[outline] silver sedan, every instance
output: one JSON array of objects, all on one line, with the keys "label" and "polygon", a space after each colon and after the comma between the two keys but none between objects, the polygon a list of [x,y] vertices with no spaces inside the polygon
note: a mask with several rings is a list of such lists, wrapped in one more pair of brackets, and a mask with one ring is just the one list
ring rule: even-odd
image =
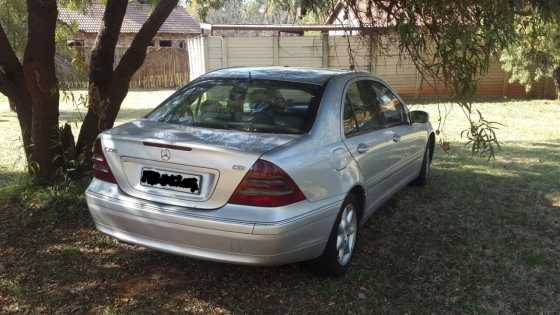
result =
[{"label": "silver sedan", "polygon": [[227,68],[207,73],[180,89],[146,116],[102,133],[95,144],[93,160],[94,177],[86,192],[88,207],[98,230],[122,241],[176,254],[207,260],[254,265],[276,265],[309,260],[316,270],[329,275],[340,275],[348,269],[356,246],[359,229],[382,203],[409,183],[426,184],[429,180],[435,137],[426,112],[408,110],[401,98],[383,80],[365,73],[336,70],[272,67],[258,68]]}]

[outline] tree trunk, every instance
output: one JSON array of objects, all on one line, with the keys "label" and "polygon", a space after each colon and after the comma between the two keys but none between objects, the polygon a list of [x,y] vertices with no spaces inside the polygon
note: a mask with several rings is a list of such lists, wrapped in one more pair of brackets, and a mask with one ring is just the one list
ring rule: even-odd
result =
[{"label": "tree trunk", "polygon": [[112,128],[116,119],[122,103],[128,92],[131,78],[142,65],[146,57],[147,48],[162,25],[173,10],[178,5],[178,0],[161,0],[148,19],[133,40],[130,46],[124,54],[115,71],[115,80],[111,90],[110,99],[111,105],[107,112],[105,117],[101,119],[101,125],[106,129]]},{"label": "tree trunk", "polygon": [[560,66],[559,66],[555,68],[553,72],[553,80],[555,85],[557,98],[560,102]]},{"label": "tree trunk", "polygon": [[31,98],[27,90],[23,69],[9,42],[3,29],[0,24],[0,92],[8,97],[11,108],[16,111],[21,130],[27,165],[29,165],[31,148],[31,133],[32,117]]},{"label": "tree trunk", "polygon": [[95,140],[98,134],[103,130],[99,123],[100,117],[104,117],[106,111],[110,104],[109,95],[113,77],[113,71],[115,55],[115,48],[117,44],[122,24],[129,0],[109,0],[104,13],[103,24],[95,43],[91,58],[90,65],[89,85],[88,89],[89,103],[88,110],[81,128],[76,147],[77,152],[80,160],[88,165],[91,152],[91,145]]},{"label": "tree trunk", "polygon": [[58,133],[59,109],[59,90],[55,70],[55,30],[58,12],[56,0],[27,0],[28,20],[28,42],[24,55],[24,63],[23,67],[28,90],[30,94],[32,103],[32,129],[31,136],[33,145],[31,155],[31,164],[37,180],[41,182],[48,182],[54,179],[61,162],[60,159],[56,160],[58,148],[60,147]]},{"label": "tree trunk", "polygon": [[[98,134],[104,130],[112,128],[119,111],[122,103],[128,91],[130,81],[135,72],[140,68],[143,63],[146,56],[146,51],[148,46],[159,29],[176,6],[179,0],[161,0],[135,37],[116,68],[111,74],[111,80],[108,89],[99,88],[99,83],[90,77],[89,100],[90,104],[83,124],[80,131],[80,135],[78,139],[77,148],[79,156],[84,157],[83,161],[87,163],[91,154],[91,148]],[[103,28],[108,28],[108,23],[107,18],[115,19],[115,17],[108,14],[106,9]],[[100,34],[97,42],[100,43],[102,34]],[[110,49],[110,46],[106,46],[102,49]],[[109,1],[107,7],[108,7],[111,1]]]}]

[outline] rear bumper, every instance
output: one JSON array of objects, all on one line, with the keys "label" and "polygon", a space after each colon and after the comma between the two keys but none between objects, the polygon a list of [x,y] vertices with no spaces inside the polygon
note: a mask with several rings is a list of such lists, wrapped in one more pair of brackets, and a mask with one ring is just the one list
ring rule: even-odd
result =
[{"label": "rear bumper", "polygon": [[[333,202],[308,211],[304,213],[295,213],[294,217],[275,222],[255,222],[244,220],[235,220],[209,216],[213,210],[201,210],[195,213],[191,210],[182,214],[176,207],[170,208],[163,205],[138,199],[121,194],[108,196],[92,190],[91,185],[86,194],[88,207],[98,230],[120,240],[167,252],[206,260],[253,265],[277,265],[312,259],[320,256],[324,249],[342,201]],[[273,209],[261,209],[265,211],[276,211]]]}]

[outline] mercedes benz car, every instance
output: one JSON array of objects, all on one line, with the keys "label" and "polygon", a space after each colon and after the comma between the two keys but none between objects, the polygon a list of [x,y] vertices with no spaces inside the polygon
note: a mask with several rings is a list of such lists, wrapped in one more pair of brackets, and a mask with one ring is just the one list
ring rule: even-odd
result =
[{"label": "mercedes benz car", "polygon": [[426,112],[409,110],[403,101],[385,81],[367,73],[339,70],[278,67],[240,67],[212,71],[187,84],[142,118],[103,132],[95,142],[93,158],[93,179],[86,191],[87,204],[98,230],[119,240],[166,252],[207,260],[250,265],[275,265],[307,261],[318,271],[328,275],[340,275],[348,269],[358,240],[360,228],[381,204],[410,183],[425,185],[429,180],[435,137]]}]

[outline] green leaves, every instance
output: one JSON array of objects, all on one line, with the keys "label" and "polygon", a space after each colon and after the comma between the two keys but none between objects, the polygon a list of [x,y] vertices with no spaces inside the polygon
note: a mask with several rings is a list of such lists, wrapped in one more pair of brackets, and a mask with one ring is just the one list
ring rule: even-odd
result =
[{"label": "green leaves", "polygon": [[[88,6],[92,4],[93,0],[58,0],[57,2],[60,8],[61,7],[62,7],[77,11],[79,10],[84,11]],[[107,1],[103,1],[101,2],[105,2]]]},{"label": "green leaves", "polygon": [[556,19],[547,20],[535,11],[532,15],[526,16],[520,16],[515,19],[515,24],[516,40],[511,43],[503,52],[500,59],[503,69],[511,74],[510,81],[519,83],[525,86],[527,91],[531,90],[536,82],[546,78],[553,78],[553,70],[560,67],[560,22]]},{"label": "green leaves", "polygon": [[[480,111],[476,110],[475,112],[478,117],[472,117],[472,112],[468,111],[464,111],[470,124],[470,128],[466,129],[461,132],[461,137],[467,138],[467,142],[466,145],[471,145],[471,151],[473,155],[486,156],[489,160],[495,158],[496,149],[500,149],[500,145],[495,131],[499,129],[499,126],[505,126],[499,122],[489,121],[485,119]],[[467,108],[467,105],[463,106]]]},{"label": "green leaves", "polygon": [[[487,73],[490,61],[506,50],[502,57],[506,70],[512,72],[514,80],[528,84],[542,77],[551,75],[555,64],[557,68],[560,45],[560,34],[558,27],[560,16],[560,1],[506,0],[458,0],[454,1],[436,0],[366,0],[362,1],[342,0],[341,3],[354,12],[359,25],[366,26],[371,23],[371,16],[386,16],[385,27],[398,35],[400,54],[410,57],[427,84],[444,83],[457,105],[464,109],[470,128],[462,132],[472,147],[473,154],[487,155],[492,158],[499,146],[495,131],[500,123],[485,120],[480,112],[471,112],[472,99],[476,95],[478,79]],[[331,8],[329,0],[322,0],[320,4],[311,0],[310,5],[317,11],[326,8]],[[520,32],[527,32],[526,41],[519,44]],[[533,29],[540,24],[547,26],[538,28],[541,34]]]},{"label": "green leaves", "polygon": [[191,0],[189,1],[188,1],[191,7],[192,8],[196,11],[196,15],[200,18],[201,21],[205,21],[208,14],[211,9],[217,9],[223,7],[226,1],[227,0]]},{"label": "green leaves", "polygon": [[[468,0],[454,1],[423,1],[419,0],[410,2],[394,1],[398,8],[387,12],[395,21],[400,39],[399,45],[402,53],[408,54],[424,78],[434,83],[443,81],[457,105],[463,109],[470,127],[460,134],[467,139],[467,145],[471,145],[472,153],[493,158],[499,145],[495,130],[499,127],[499,123],[486,120],[478,110],[473,113],[471,103],[476,93],[478,79],[487,72],[491,59],[513,36],[511,25],[513,17],[513,8],[506,1],[472,1]],[[381,1],[369,0],[375,2],[378,8]]]},{"label": "green leaves", "polygon": [[20,1],[8,0],[0,0],[0,22],[17,56],[21,59],[26,45],[27,37],[27,9],[26,2],[21,0]]}]

